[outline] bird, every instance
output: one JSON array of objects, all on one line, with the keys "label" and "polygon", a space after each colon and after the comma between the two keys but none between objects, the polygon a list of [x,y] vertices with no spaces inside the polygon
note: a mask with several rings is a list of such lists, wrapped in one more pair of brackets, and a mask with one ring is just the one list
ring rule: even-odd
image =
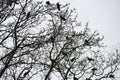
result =
[{"label": "bird", "polygon": [[26,13],[27,12],[23,12],[24,16]]},{"label": "bird", "polygon": [[95,68],[90,69],[92,70],[92,74],[95,74],[95,71],[98,69],[94,67]]},{"label": "bird", "polygon": [[57,5],[57,8],[60,12],[60,4],[59,3],[55,4]]},{"label": "bird", "polygon": [[54,36],[51,36],[50,38],[50,42],[54,42],[55,40]]},{"label": "bird", "polygon": [[76,49],[77,48],[73,47],[72,50],[75,51]]},{"label": "bird", "polygon": [[48,5],[50,5],[52,4],[48,1],[46,1],[47,6]]},{"label": "bird", "polygon": [[74,74],[73,80],[78,80],[78,78],[74,76],[76,75]]},{"label": "bird", "polygon": [[28,72],[27,70],[24,74],[24,76],[25,78],[27,74],[28,75],[30,71],[29,69]]},{"label": "bird", "polygon": [[97,70],[98,69],[94,67],[94,68],[91,69],[93,72]]},{"label": "bird", "polygon": [[27,20],[30,16],[30,12],[28,12],[26,18]]},{"label": "bird", "polygon": [[66,20],[65,17],[64,18],[61,14],[60,17],[60,19],[64,21]]},{"label": "bird", "polygon": [[7,4],[8,6],[12,6],[12,0],[7,0]]},{"label": "bird", "polygon": [[66,40],[70,40],[70,37],[66,36]]},{"label": "bird", "polygon": [[13,3],[18,4],[18,0],[12,0]]},{"label": "bird", "polygon": [[61,53],[65,56],[67,56],[67,53],[63,52]]},{"label": "bird", "polygon": [[74,58],[72,58],[71,61],[72,62],[76,59]]},{"label": "bird", "polygon": [[90,61],[94,61],[94,59],[88,57],[86,58]]},{"label": "bird", "polygon": [[85,38],[84,45],[90,45],[89,41],[86,39]]},{"label": "bird", "polygon": [[86,78],[86,80],[92,80],[90,78]]},{"label": "bird", "polygon": [[109,78],[115,78],[115,76],[111,74],[110,76],[109,74]]}]

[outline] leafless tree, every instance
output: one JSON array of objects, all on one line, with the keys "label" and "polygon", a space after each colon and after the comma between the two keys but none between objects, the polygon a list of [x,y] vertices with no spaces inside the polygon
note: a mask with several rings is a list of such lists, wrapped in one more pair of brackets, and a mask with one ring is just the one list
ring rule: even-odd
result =
[{"label": "leafless tree", "polygon": [[72,9],[69,8],[69,4],[62,4],[58,7],[60,7],[59,11],[57,5],[48,1],[46,3],[41,1],[37,2],[35,2],[31,0],[17,0],[17,2],[13,1],[9,4],[2,4],[5,2],[2,0],[1,6],[0,9],[0,76],[1,80],[50,80],[56,77],[57,77],[58,80],[73,80],[71,79],[78,80],[100,80],[108,78],[116,78],[115,74],[119,69],[119,62],[120,64],[119,56],[119,52],[120,51],[116,50],[115,54],[111,54],[112,56],[108,55],[104,55],[104,53],[100,49],[105,47],[104,46],[102,42],[104,36],[100,36],[98,32],[96,31],[92,31],[88,26],[88,22],[84,25],[80,25],[81,23],[77,21],[77,14],[75,9],[70,10]]}]

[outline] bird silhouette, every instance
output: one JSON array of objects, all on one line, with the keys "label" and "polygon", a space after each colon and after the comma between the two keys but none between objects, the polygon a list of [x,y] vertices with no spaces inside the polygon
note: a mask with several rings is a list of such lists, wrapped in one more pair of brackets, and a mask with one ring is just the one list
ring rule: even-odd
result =
[{"label": "bird silhouette", "polygon": [[77,49],[75,47],[71,49],[74,51]]},{"label": "bird silhouette", "polygon": [[110,76],[109,74],[109,78],[115,78],[115,76],[111,74]]},{"label": "bird silhouette", "polygon": [[13,3],[18,4],[18,0],[12,0]]},{"label": "bird silhouette", "polygon": [[74,74],[73,80],[78,80],[78,78],[74,76],[76,75]]},{"label": "bird silhouette", "polygon": [[7,0],[7,4],[8,6],[12,6],[12,0]]},{"label": "bird silhouette", "polygon": [[87,80],[91,80],[93,79],[87,78],[85,79]]},{"label": "bird silhouette", "polygon": [[23,12],[24,16],[26,13],[27,12]]},{"label": "bird silhouette", "polygon": [[61,14],[60,17],[60,19],[64,21],[66,20],[65,17],[64,18]]},{"label": "bird silhouette", "polygon": [[54,36],[51,36],[50,38],[50,42],[54,42],[55,40]]},{"label": "bird silhouette", "polygon": [[29,19],[30,15],[30,12],[28,12],[26,16],[26,19]]},{"label": "bird silhouette", "polygon": [[48,1],[46,1],[47,6],[48,5],[50,5],[52,4]]},{"label": "bird silhouette", "polygon": [[90,61],[94,61],[94,59],[88,57],[86,58]]},{"label": "bird silhouette", "polygon": [[67,53],[63,52],[61,53],[65,56],[67,56]]},{"label": "bird silhouette", "polygon": [[60,12],[60,4],[59,3],[55,4],[57,5],[57,8]]},{"label": "bird silhouette", "polygon": [[29,69],[28,72],[27,70],[24,74],[24,76],[25,78],[27,74],[28,75],[30,71]]},{"label": "bird silhouette", "polygon": [[18,0],[7,0],[7,4],[8,6],[12,6],[12,3],[18,4]]},{"label": "bird silhouette", "polygon": [[90,45],[89,41],[85,39],[84,44],[85,45]]},{"label": "bird silhouette", "polygon": [[71,61],[72,62],[76,59],[74,58],[72,58]]},{"label": "bird silhouette", "polygon": [[94,67],[95,68],[90,69],[93,71],[96,71],[98,69]]},{"label": "bird silhouette", "polygon": [[66,40],[69,40],[70,39],[67,35],[66,38]]}]

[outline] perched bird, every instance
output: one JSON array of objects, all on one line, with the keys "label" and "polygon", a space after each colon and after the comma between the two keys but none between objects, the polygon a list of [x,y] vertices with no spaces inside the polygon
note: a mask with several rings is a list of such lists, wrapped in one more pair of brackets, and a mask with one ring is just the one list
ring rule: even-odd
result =
[{"label": "perched bird", "polygon": [[65,56],[67,56],[67,53],[63,52],[61,53]]},{"label": "perched bird", "polygon": [[30,16],[30,12],[28,12],[26,16],[26,18],[27,20]]},{"label": "perched bird", "polygon": [[78,78],[74,76],[76,75],[74,74],[73,80],[78,80]]},{"label": "perched bird", "polygon": [[7,4],[8,6],[12,6],[12,3],[18,4],[18,0],[7,0]]},{"label": "perched bird", "polygon": [[72,62],[76,59],[74,58],[72,58],[71,61]]},{"label": "perched bird", "polygon": [[109,78],[115,78],[115,76],[111,74],[110,76],[109,74]]},{"label": "perched bird", "polygon": [[60,17],[60,19],[64,21],[66,20],[65,17],[64,18],[61,14]]},{"label": "perched bird", "polygon": [[94,67],[94,68],[91,69],[93,72],[97,70],[98,69]]},{"label": "perched bird", "polygon": [[50,42],[55,42],[55,40],[54,36],[51,36],[50,38]]},{"label": "perched bird", "polygon": [[85,79],[87,80],[91,80],[93,79],[87,78]]},{"label": "perched bird", "polygon": [[92,70],[92,74],[95,74],[95,71],[98,69],[94,67],[95,68],[90,69]]},{"label": "perched bird", "polygon": [[48,5],[50,5],[52,4],[48,1],[46,1],[47,6]]},{"label": "perched bird", "polygon": [[85,45],[90,45],[89,41],[85,39],[84,44]]},{"label": "perched bird", "polygon": [[90,61],[94,61],[94,59],[88,57],[86,58]]},{"label": "perched bird", "polygon": [[8,6],[12,6],[12,0],[7,0],[7,4]]},{"label": "perched bird", "polygon": [[18,0],[12,0],[13,3],[18,4]]},{"label": "perched bird", "polygon": [[23,12],[24,16],[26,13],[27,12]]},{"label": "perched bird", "polygon": [[70,39],[67,35],[66,38],[66,40],[69,40]]},{"label": "perched bird", "polygon": [[55,4],[57,5],[57,8],[60,12],[60,4],[59,3]]},{"label": "perched bird", "polygon": [[71,50],[75,51],[77,49],[75,47]]},{"label": "perched bird", "polygon": [[27,70],[24,74],[24,76],[25,78],[27,74],[28,75],[30,71],[29,69],[28,72]]}]

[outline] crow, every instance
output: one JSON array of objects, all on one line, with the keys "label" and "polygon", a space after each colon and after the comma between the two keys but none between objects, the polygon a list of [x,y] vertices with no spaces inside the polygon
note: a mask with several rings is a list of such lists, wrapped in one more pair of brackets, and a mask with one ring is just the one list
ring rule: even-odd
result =
[{"label": "crow", "polygon": [[50,5],[52,4],[48,1],[46,1],[47,6],[48,5]]},{"label": "crow", "polygon": [[57,8],[60,12],[60,4],[59,3],[55,4],[57,5]]},{"label": "crow", "polygon": [[70,39],[67,35],[66,38],[66,40],[69,40]]},{"label": "crow", "polygon": [[78,78],[74,76],[76,75],[74,74],[73,80],[78,80]]},{"label": "crow", "polygon": [[67,53],[63,52],[61,53],[65,56],[67,56]]},{"label": "crow", "polygon": [[72,58],[71,61],[72,62],[76,59],[74,58]]},{"label": "crow", "polygon": [[91,69],[93,72],[97,70],[98,69],[94,67],[94,68]]},{"label": "crow", "polygon": [[86,78],[86,80],[92,80],[90,78]]},{"label": "crow", "polygon": [[72,79],[77,80],[79,79],[75,77]]},{"label": "crow", "polygon": [[75,47],[71,50],[75,51],[77,49]]},{"label": "crow", "polygon": [[7,0],[7,4],[8,6],[12,6],[12,0]]},{"label": "crow", "polygon": [[67,20],[61,15],[60,14],[60,19],[64,21]]},{"label": "crow", "polygon": [[54,36],[51,36],[50,38],[50,42],[54,42],[55,40]]},{"label": "crow", "polygon": [[110,76],[109,74],[109,78],[115,78],[115,76],[111,74]]},{"label": "crow", "polygon": [[23,12],[23,14],[26,14],[26,12]]},{"label": "crow", "polygon": [[27,70],[24,74],[24,76],[25,78],[27,74],[28,75],[30,71],[29,69],[28,72]]},{"label": "crow", "polygon": [[90,61],[94,61],[94,59],[88,57],[86,58]]},{"label": "crow", "polygon": [[12,0],[13,3],[18,4],[18,0]]},{"label": "crow", "polygon": [[8,6],[12,6],[12,3],[18,4],[17,1],[19,0],[7,0],[7,4]]},{"label": "crow", "polygon": [[28,12],[26,16],[26,18],[27,20],[30,16],[30,12]]},{"label": "crow", "polygon": [[85,39],[84,44],[85,45],[90,45],[89,41]]}]

